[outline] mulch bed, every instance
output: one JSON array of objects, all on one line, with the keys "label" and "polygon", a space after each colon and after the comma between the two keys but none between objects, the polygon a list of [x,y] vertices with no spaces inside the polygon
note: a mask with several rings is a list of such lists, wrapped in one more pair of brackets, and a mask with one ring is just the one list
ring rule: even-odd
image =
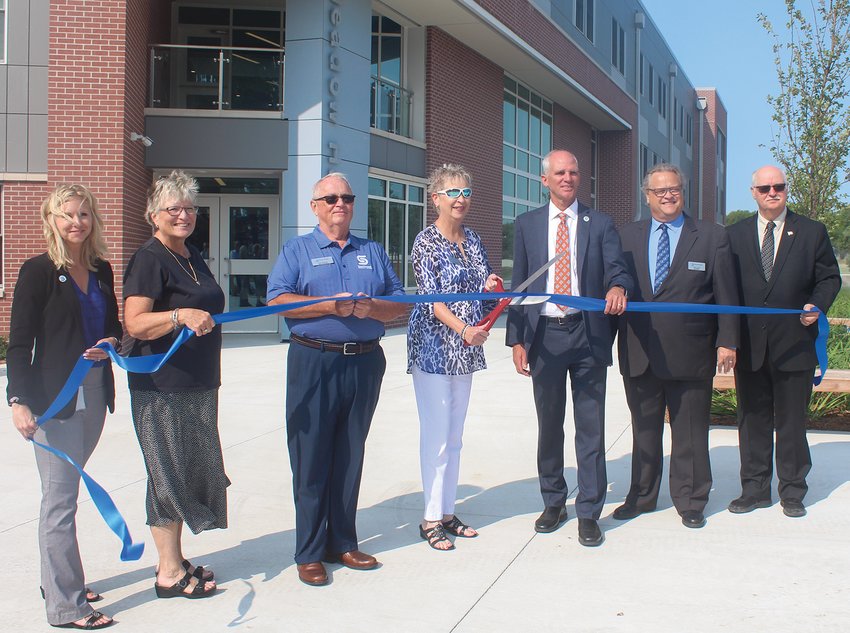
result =
[{"label": "mulch bed", "polygon": [[[809,420],[807,428],[811,430],[850,432],[850,416],[844,415],[838,416],[826,416],[813,420]],[[711,423],[718,426],[737,426],[737,422],[735,416],[712,416]]]}]

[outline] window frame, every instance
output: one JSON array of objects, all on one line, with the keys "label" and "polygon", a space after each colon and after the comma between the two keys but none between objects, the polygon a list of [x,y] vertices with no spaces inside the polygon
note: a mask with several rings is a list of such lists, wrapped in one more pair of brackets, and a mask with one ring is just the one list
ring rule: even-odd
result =
[{"label": "window frame", "polygon": [[[384,196],[371,193],[371,181],[369,189],[367,205],[367,237],[382,245],[393,264],[393,255],[389,250],[390,212],[390,204],[404,204],[404,224],[402,240],[404,246],[400,250],[401,261],[399,265],[401,272],[398,276],[406,289],[411,290],[417,287],[410,261],[410,253],[414,239],[418,233],[426,227],[428,202],[427,185],[425,181],[411,179],[409,176],[393,175],[377,172],[370,170],[368,174],[369,181],[375,180],[384,182]],[[381,239],[371,235],[368,227],[371,201],[381,201],[384,207],[383,212],[383,235]],[[405,189],[405,195],[403,199],[390,196],[390,183],[403,185]],[[411,209],[419,207],[421,214],[420,226],[411,230]],[[421,202],[411,199],[411,186],[422,190],[422,198]]]},{"label": "window frame", "polygon": [[0,64],[7,64],[8,32],[8,8],[6,0],[0,0],[0,26],[2,38],[2,42],[0,42]]},{"label": "window frame", "polygon": [[[595,7],[595,0],[575,0],[573,16],[573,22],[576,27],[591,43],[595,43],[595,18],[596,14]],[[581,16],[578,14],[581,6]]]}]

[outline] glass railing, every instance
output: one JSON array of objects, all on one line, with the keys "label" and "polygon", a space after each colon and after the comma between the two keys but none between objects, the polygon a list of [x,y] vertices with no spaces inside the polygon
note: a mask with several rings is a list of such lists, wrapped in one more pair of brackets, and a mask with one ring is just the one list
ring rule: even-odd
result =
[{"label": "glass railing", "polygon": [[149,88],[150,108],[257,111],[283,111],[284,49],[234,47],[215,47],[161,44],[150,48],[150,84]]},{"label": "glass railing", "polygon": [[370,126],[388,132],[401,135],[410,138],[410,126],[412,103],[412,92],[397,86],[372,77],[371,82],[371,117]]}]

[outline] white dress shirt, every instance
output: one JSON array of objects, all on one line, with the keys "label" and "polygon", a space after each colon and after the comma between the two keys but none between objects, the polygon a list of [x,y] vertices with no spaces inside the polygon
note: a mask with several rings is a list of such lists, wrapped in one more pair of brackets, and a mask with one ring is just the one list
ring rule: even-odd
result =
[{"label": "white dress shirt", "polygon": [[[577,218],[578,203],[576,199],[565,211],[569,232],[570,246],[571,296],[580,296],[579,284],[577,273],[577,254],[576,250]],[[548,210],[548,261],[557,254],[556,245],[558,227],[561,221],[558,215],[563,212],[554,205],[550,200]],[[563,310],[553,302],[546,302],[543,307],[541,313],[545,316],[553,316],[558,317],[578,312],[578,310],[572,309]],[[555,277],[555,269],[559,263],[554,263],[547,272],[546,293],[554,293]]]},{"label": "white dress shirt", "polygon": [[[775,262],[776,256],[784,230],[784,226],[787,213],[787,208],[782,211],[778,217],[774,220],[775,226],[773,230],[774,236],[774,246],[773,261]],[[764,241],[764,234],[769,220],[765,219],[759,211],[757,219],[759,254]]]}]

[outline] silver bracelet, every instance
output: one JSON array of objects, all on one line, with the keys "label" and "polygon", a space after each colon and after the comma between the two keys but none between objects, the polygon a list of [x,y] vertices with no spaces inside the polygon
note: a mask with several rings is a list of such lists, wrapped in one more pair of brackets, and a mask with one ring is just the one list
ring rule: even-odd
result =
[{"label": "silver bracelet", "polygon": [[178,319],[179,308],[175,308],[171,313],[171,321],[173,330],[179,329],[180,325]]},{"label": "silver bracelet", "polygon": [[460,335],[461,339],[465,341],[465,340],[464,336],[467,329],[468,328],[470,327],[470,324],[465,324],[461,331]]}]

